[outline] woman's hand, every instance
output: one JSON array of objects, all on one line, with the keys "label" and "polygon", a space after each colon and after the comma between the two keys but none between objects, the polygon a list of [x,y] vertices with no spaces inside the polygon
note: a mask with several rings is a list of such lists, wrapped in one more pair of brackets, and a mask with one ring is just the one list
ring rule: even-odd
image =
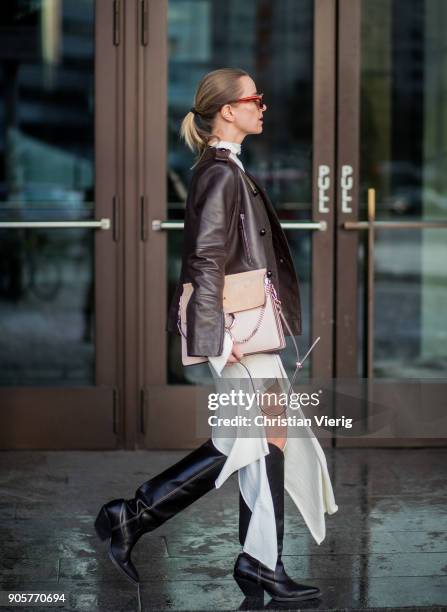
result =
[{"label": "woman's hand", "polygon": [[232,353],[230,354],[226,363],[226,365],[227,365],[238,362],[243,356],[244,355],[240,349],[238,344],[234,343],[233,344]]}]

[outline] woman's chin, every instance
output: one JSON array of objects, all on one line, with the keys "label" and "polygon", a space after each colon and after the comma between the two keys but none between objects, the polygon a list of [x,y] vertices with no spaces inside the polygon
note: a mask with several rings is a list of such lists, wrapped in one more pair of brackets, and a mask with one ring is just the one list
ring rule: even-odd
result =
[{"label": "woman's chin", "polygon": [[256,129],[248,133],[249,134],[254,134],[252,135],[261,134],[263,131],[263,124],[261,123],[262,124],[258,125]]}]

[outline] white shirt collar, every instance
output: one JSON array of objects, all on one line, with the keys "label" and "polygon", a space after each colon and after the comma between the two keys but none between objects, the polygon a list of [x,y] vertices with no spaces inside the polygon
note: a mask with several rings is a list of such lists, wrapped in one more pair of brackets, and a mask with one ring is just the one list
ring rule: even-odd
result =
[{"label": "white shirt collar", "polygon": [[217,147],[215,148],[220,147],[230,149],[230,151],[236,155],[240,155],[241,151],[241,144],[239,143],[231,142],[229,141],[219,140],[210,146]]}]

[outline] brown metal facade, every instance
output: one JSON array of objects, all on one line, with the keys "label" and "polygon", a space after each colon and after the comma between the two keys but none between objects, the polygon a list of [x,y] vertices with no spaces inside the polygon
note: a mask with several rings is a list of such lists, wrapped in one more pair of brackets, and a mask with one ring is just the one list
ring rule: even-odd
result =
[{"label": "brown metal facade", "polygon": [[[167,232],[152,230],[152,219],[167,219],[167,113],[168,61],[167,30],[168,0],[100,0],[96,2],[96,128],[96,218],[106,217],[112,219],[112,231],[96,232],[95,274],[96,308],[96,386],[89,388],[10,388],[0,390],[0,399],[3,408],[0,424],[0,448],[192,448],[201,441],[195,434],[195,407],[198,390],[192,385],[167,385],[167,348],[165,326],[167,307]],[[358,378],[358,323],[357,300],[359,276],[358,261],[359,232],[348,226],[358,221],[359,173],[361,1],[355,0],[314,0],[313,183],[313,221],[325,222],[325,229],[312,233],[312,303],[311,338],[322,337],[318,349],[312,353],[312,378]],[[352,439],[338,445],[358,445]]]}]

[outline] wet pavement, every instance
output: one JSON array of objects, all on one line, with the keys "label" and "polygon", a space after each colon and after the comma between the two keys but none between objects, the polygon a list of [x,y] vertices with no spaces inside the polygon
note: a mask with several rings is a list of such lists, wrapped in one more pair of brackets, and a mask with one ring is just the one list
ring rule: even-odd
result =
[{"label": "wet pavement", "polygon": [[[302,609],[328,610],[415,609],[447,609],[447,449],[348,449],[326,450],[339,511],[326,519],[327,537],[320,547],[314,542],[291,500],[286,496],[284,559],[286,569],[293,579],[318,586],[323,594],[323,598],[294,607],[272,605],[267,595],[264,602],[246,602],[232,577],[233,564],[239,551],[237,514],[238,502],[237,478],[234,474],[221,490],[214,490],[155,531],[144,536],[135,547],[133,557],[142,578],[141,594],[144,610],[173,610]],[[107,555],[107,545],[98,539],[93,528],[94,519],[101,504],[113,498],[132,497],[137,486],[181,458],[187,451],[122,451],[74,452],[10,451],[1,453],[1,587],[3,591],[50,592],[65,593],[67,601],[62,610],[137,610],[137,590],[114,568]],[[27,610],[44,610],[46,606],[26,606]]]}]

